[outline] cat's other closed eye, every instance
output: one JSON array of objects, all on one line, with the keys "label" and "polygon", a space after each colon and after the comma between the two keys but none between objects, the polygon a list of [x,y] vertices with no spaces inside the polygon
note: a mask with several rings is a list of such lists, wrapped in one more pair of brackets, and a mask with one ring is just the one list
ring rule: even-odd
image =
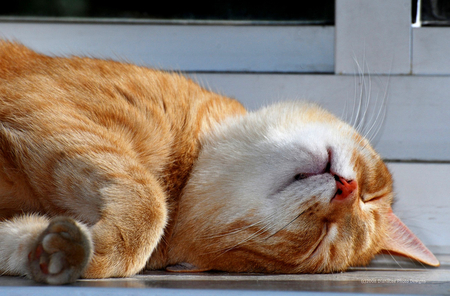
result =
[{"label": "cat's other closed eye", "polygon": [[312,175],[314,174],[303,173],[299,173],[295,175],[294,178],[295,181],[299,181],[307,178],[311,176]]}]

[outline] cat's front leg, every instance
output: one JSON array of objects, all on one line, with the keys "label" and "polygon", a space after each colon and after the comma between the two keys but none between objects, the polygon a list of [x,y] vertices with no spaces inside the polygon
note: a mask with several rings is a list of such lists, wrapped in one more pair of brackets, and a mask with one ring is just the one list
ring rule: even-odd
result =
[{"label": "cat's front leg", "polygon": [[91,233],[95,247],[94,255],[82,277],[87,278],[124,277],[134,275],[142,270],[162,237],[167,218],[165,195],[158,181],[153,178],[146,178],[145,182],[118,181],[104,192],[105,207],[102,211],[101,219],[91,228]]},{"label": "cat's front leg", "polygon": [[143,269],[151,254],[162,237],[167,217],[167,211],[165,203],[165,195],[157,180],[148,175],[138,183],[127,175],[122,178],[117,178],[102,189],[102,199],[104,203],[100,215],[99,221],[89,228],[69,217],[59,217],[52,219],[45,230],[34,240],[32,249],[28,256],[30,273],[32,278],[39,282],[54,284],[61,284],[73,282],[79,277],[90,278],[124,277],[134,275]]},{"label": "cat's front leg", "polygon": [[39,282],[53,284],[64,284],[73,282],[80,277],[89,278],[124,277],[134,275],[143,269],[148,259],[162,236],[166,220],[167,212],[164,193],[156,180],[147,179],[144,183],[139,184],[132,182],[121,182],[117,179],[109,188],[105,188],[103,197],[106,202],[102,211],[101,218],[97,223],[89,228],[83,224],[69,217],[57,217],[50,220],[41,216],[23,216],[8,222],[0,223],[0,235],[2,239],[2,249],[8,251],[0,254],[1,258],[8,258],[0,267],[1,271],[14,275],[27,275]]}]

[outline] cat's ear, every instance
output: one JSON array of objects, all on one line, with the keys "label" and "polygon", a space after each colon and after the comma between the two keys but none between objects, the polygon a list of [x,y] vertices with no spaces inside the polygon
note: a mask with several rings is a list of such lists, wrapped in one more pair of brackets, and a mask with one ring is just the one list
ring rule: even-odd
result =
[{"label": "cat's ear", "polygon": [[179,264],[168,266],[166,267],[166,271],[179,273],[183,273],[200,272],[208,271],[210,269],[204,268],[199,268],[196,266],[192,264],[188,263],[179,263]]},{"label": "cat's ear", "polygon": [[406,225],[402,223],[400,219],[390,210],[387,215],[388,225],[385,238],[382,244],[383,248],[382,253],[386,253],[408,257],[426,264],[433,266],[439,266],[440,264],[438,260],[414,234],[408,229]]}]

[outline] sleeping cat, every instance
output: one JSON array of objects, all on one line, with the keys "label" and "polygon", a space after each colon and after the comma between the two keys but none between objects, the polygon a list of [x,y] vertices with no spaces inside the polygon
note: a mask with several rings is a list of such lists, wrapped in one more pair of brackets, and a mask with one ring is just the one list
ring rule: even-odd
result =
[{"label": "sleeping cat", "polygon": [[393,196],[391,175],[383,162],[366,140],[351,127],[314,104],[299,102],[280,103],[249,113],[236,101],[206,90],[182,76],[122,63],[85,58],[55,58],[36,53],[19,44],[2,41],[0,47],[0,269],[3,274],[26,275],[39,282],[54,284],[70,283],[80,277],[89,278],[124,277],[133,275],[144,269],[165,269],[173,271],[197,271],[216,270],[236,272],[293,273],[326,273],[346,270],[350,266],[365,265],[380,251],[406,256],[436,267],[440,263],[393,213],[391,207]]}]

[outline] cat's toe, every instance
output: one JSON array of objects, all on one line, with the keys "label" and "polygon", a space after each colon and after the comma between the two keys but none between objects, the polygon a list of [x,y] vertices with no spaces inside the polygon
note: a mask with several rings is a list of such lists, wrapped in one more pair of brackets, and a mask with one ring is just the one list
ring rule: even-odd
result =
[{"label": "cat's toe", "polygon": [[92,254],[92,245],[87,231],[82,229],[73,219],[64,217],[59,217],[53,219],[47,228],[38,238],[28,257],[28,262],[30,274],[34,281],[51,284],[64,284],[73,282],[80,277],[82,273],[89,261]]}]

